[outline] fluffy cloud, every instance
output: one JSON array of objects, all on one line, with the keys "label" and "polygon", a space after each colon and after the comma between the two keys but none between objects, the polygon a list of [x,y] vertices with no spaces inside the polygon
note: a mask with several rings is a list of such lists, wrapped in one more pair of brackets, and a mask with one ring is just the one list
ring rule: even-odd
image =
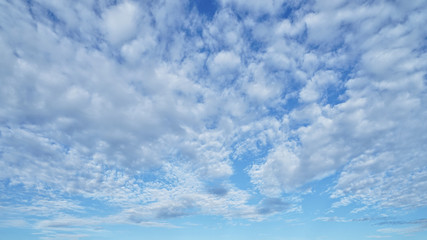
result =
[{"label": "fluffy cloud", "polygon": [[[263,192],[279,194],[282,190],[289,191],[312,180],[320,179],[333,173],[346,166],[339,179],[336,193],[333,197],[348,195],[353,199],[358,199],[369,205],[410,207],[422,205],[424,193],[415,198],[415,192],[420,193],[424,191],[424,184],[420,184],[425,173],[423,165],[425,140],[421,133],[425,129],[423,122],[426,112],[423,106],[425,100],[425,72],[421,66],[426,54],[414,50],[422,44],[420,36],[425,36],[425,32],[416,27],[415,19],[419,17],[416,11],[405,20],[396,17],[397,26],[390,22],[383,22],[382,15],[375,19],[380,34],[365,35],[365,39],[354,38],[352,32],[342,32],[347,42],[361,54],[360,60],[354,59],[357,63],[357,68],[350,70],[351,76],[347,81],[344,77],[345,90],[336,96],[322,96],[322,92],[329,94],[334,91],[325,91],[329,83],[337,89],[339,76],[330,71],[315,73],[299,93],[301,103],[316,101],[316,104],[304,104],[299,109],[293,110],[289,116],[290,122],[305,124],[291,132],[298,141],[290,141],[285,145],[281,144],[270,151],[265,163],[253,167],[250,174]],[[326,62],[332,60],[318,51],[318,57],[309,57],[314,60],[326,58]],[[398,7],[384,3],[383,8],[396,12]],[[347,6],[333,12],[338,15],[347,11]],[[364,21],[359,18],[356,23],[350,20],[349,24],[357,26]],[[347,59],[354,50],[340,53]],[[409,180],[407,176],[413,176],[415,180]],[[312,39],[322,40],[318,35]],[[319,10],[316,14],[323,14],[323,10]],[[356,11],[365,11],[362,7]],[[309,38],[312,36],[309,28]]]},{"label": "fluffy cloud", "polygon": [[231,72],[235,71],[235,70],[240,64],[240,58],[235,54],[231,52],[227,52],[223,51],[215,55],[209,67],[212,73],[215,75]]},{"label": "fluffy cloud", "polygon": [[138,16],[139,12],[141,12],[136,4],[131,2],[124,2],[112,7],[107,10],[103,13],[103,19],[104,21],[106,34],[109,41],[113,44],[118,44],[129,39],[133,38],[136,32],[137,25],[139,21]]},{"label": "fluffy cloud", "polygon": [[[168,226],[167,219],[197,214],[218,215],[228,218],[238,217],[259,220],[271,215],[298,209],[298,201],[289,197],[303,186],[336,173],[338,181],[330,191],[336,207],[356,202],[375,207],[423,207],[426,201],[426,128],[423,120],[427,119],[425,31],[425,4],[421,1],[381,1],[369,3],[338,1],[315,1],[314,5],[298,2],[269,1],[263,2],[223,0],[210,20],[189,8],[189,2],[163,1],[149,3],[126,1],[111,3],[88,1],[70,4],[58,1],[21,1],[0,3],[0,81],[2,86],[0,90],[0,175],[2,195],[0,199],[10,218],[43,215],[43,220],[16,224],[28,224],[39,230],[82,227],[81,222],[94,227],[107,222],[145,225]],[[108,217],[82,218],[91,200],[112,208]],[[236,176],[243,176],[249,187],[243,188]],[[29,194],[36,196],[30,201],[16,201]]]}]

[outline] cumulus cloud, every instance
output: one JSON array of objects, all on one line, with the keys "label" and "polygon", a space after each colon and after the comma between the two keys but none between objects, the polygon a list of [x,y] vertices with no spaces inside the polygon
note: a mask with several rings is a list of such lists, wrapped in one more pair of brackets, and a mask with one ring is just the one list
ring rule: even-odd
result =
[{"label": "cumulus cloud", "polygon": [[[290,132],[298,141],[289,141],[286,145],[280,144],[268,153],[265,163],[254,165],[250,172],[254,182],[266,193],[278,194],[282,191],[289,191],[310,181],[330,175],[345,166],[344,171],[340,173],[336,192],[333,197],[348,195],[354,200],[361,200],[368,205],[377,204],[384,206],[417,206],[422,203],[424,194],[415,197],[415,192],[422,193],[424,189],[421,178],[426,173],[423,166],[425,139],[419,131],[423,132],[424,126],[421,119],[425,118],[425,110],[422,106],[425,99],[425,72],[420,65],[425,54],[414,50],[421,45],[421,39],[411,35],[416,31],[418,36],[425,36],[424,31],[414,25],[413,20],[418,13],[414,12],[414,16],[403,19],[397,16],[390,22],[384,22],[383,17],[389,13],[383,13],[374,20],[380,35],[369,32],[364,32],[365,39],[356,38],[352,32],[342,30],[341,36],[349,36],[344,39],[354,50],[340,53],[347,59],[357,49],[362,58],[348,61],[359,61],[355,69],[347,70],[350,74],[347,79],[330,71],[315,73],[298,94],[303,106],[294,110],[286,118],[296,125],[303,124]],[[345,84],[345,89],[332,98],[321,94],[329,84],[337,88],[338,80]],[[362,15],[357,20],[345,18],[351,26],[359,26],[364,23],[362,19],[371,13],[363,7],[355,9]],[[340,16],[349,9],[345,5],[337,4],[333,13]],[[313,62],[324,58],[327,62],[331,62],[331,57],[320,52],[316,52],[318,56],[309,58]],[[382,3],[381,7],[386,11],[397,11],[398,6]],[[308,36],[319,41],[323,38],[311,33],[309,28]],[[327,10],[319,9],[315,14],[327,14]],[[394,26],[393,21],[400,23]],[[305,104],[315,101],[315,104]]]},{"label": "cumulus cloud", "polygon": [[276,147],[273,152],[270,153],[266,162],[260,165],[256,165],[251,169],[250,174],[252,177],[255,184],[260,185],[260,191],[268,195],[280,195],[282,191],[287,189],[292,190],[297,186],[291,181],[295,178],[294,174],[300,171],[297,169],[301,167],[300,160],[294,153],[288,150],[290,148],[287,146],[283,146],[279,147]]},{"label": "cumulus cloud", "polygon": [[235,70],[240,64],[240,59],[237,55],[232,52],[229,52],[221,51],[213,57],[213,59],[210,65],[210,69],[213,74],[216,75],[235,71]]},{"label": "cumulus cloud", "polygon": [[103,18],[105,26],[105,30],[108,40],[113,44],[118,44],[124,41],[129,40],[135,36],[138,23],[138,14],[141,12],[136,4],[132,2],[125,1],[125,2],[119,4],[111,7],[103,13]]},{"label": "cumulus cloud", "polygon": [[[332,207],[344,206],[356,202],[366,207],[403,208],[425,207],[427,201],[426,136],[426,56],[425,3],[421,1],[380,1],[374,2],[318,1],[308,4],[298,1],[253,1],[221,0],[211,18],[199,15],[187,1],[161,1],[147,3],[134,1],[88,2],[40,1],[8,1],[0,3],[0,107],[0,191],[0,204],[14,225],[31,226],[36,230],[84,229],[83,234],[91,234],[83,223],[94,228],[106,222],[171,227],[170,219],[200,214],[261,220],[271,215],[300,210],[299,201],[289,196],[300,193],[303,186],[336,174],[337,178],[328,191],[335,202]],[[109,216],[85,218],[91,201],[110,209]],[[15,219],[41,215],[43,219],[20,222]],[[34,197],[29,201],[17,201],[29,195]],[[78,238],[84,235],[68,236],[63,238]],[[319,219],[324,221],[341,219]]]}]

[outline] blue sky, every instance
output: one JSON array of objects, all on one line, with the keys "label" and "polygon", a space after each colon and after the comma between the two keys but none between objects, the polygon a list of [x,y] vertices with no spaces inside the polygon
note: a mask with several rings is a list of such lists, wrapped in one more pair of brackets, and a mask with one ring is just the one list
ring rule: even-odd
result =
[{"label": "blue sky", "polygon": [[0,175],[0,239],[94,239],[277,240],[406,239],[419,240],[427,238],[427,52],[427,1],[263,0],[174,1],[129,0],[103,1],[4,0],[0,2]]}]

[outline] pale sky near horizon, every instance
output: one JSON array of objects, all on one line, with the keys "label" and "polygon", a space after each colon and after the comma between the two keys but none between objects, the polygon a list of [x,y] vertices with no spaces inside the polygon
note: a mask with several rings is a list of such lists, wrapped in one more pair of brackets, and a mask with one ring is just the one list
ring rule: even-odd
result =
[{"label": "pale sky near horizon", "polygon": [[0,240],[41,239],[90,240],[94,239],[195,240],[294,240],[427,239],[427,54],[427,0],[309,0],[157,0],[0,0]]}]

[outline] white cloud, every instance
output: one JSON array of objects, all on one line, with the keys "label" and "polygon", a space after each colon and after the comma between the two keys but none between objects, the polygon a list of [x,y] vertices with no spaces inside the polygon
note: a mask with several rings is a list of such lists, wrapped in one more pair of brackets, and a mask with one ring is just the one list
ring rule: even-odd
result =
[{"label": "white cloud", "polygon": [[210,62],[209,67],[210,71],[215,75],[219,75],[223,74],[232,73],[238,70],[237,68],[240,66],[240,60],[239,56],[232,52],[228,51],[221,51],[213,57],[212,61]]},{"label": "white cloud", "polygon": [[[15,225],[32,225],[38,229],[83,228],[84,223],[95,227],[106,222],[172,227],[167,219],[194,214],[219,215],[228,218],[240,217],[258,220],[280,212],[298,211],[300,202],[287,196],[306,184],[337,173],[337,181],[330,195],[338,201],[332,207],[344,206],[354,202],[377,207],[422,207],[427,202],[426,167],[426,93],[425,14],[423,1],[380,2],[361,4],[357,2],[319,1],[313,5],[291,1],[223,1],[211,21],[187,9],[189,2],[163,1],[148,4],[125,1],[112,5],[95,1],[69,3],[57,1],[33,1],[32,7],[23,2],[2,2],[0,14],[0,83],[0,169],[1,189],[7,189],[11,196],[2,196],[13,217],[43,215],[44,219],[26,223],[15,221]],[[99,202],[113,209],[109,217],[81,218],[88,206],[72,197]],[[243,190],[232,178],[247,173],[253,184]],[[282,4],[296,8],[286,20],[280,17]],[[27,202],[13,202],[21,194],[33,194],[34,200]]]},{"label": "white cloud", "polygon": [[108,39],[111,43],[115,45],[134,38],[137,33],[136,31],[138,26],[139,18],[140,11],[137,4],[129,1],[125,1],[117,5],[113,6],[108,9],[103,13],[103,17],[104,21],[106,34]]},{"label": "white cloud", "polygon": [[274,88],[274,86],[268,86],[268,83],[264,83],[260,81],[258,82],[254,82],[248,83],[247,90],[248,95],[256,100],[261,101],[265,101],[275,97],[280,94],[279,90],[278,88]]},{"label": "white cloud", "polygon": [[146,36],[140,37],[122,46],[121,50],[121,54],[125,57],[124,58],[130,62],[135,62],[138,60],[146,53],[156,45],[156,43],[154,37],[149,34],[144,35]]},{"label": "white cloud", "polygon": [[[347,80],[345,92],[338,93],[337,103],[325,101],[321,101],[316,104],[308,104],[294,110],[287,117],[290,125],[298,127],[290,133],[297,141],[288,140],[288,144],[278,144],[270,152],[264,163],[254,165],[250,173],[254,181],[262,192],[278,194],[282,191],[289,191],[310,181],[328,176],[344,167],[336,186],[337,192],[333,197],[344,197],[345,202],[360,201],[368,205],[377,205],[383,207],[411,207],[421,206],[425,200],[423,178],[425,171],[422,162],[425,157],[425,138],[419,133],[424,131],[425,126],[422,122],[427,111],[421,106],[426,99],[423,93],[425,89],[424,71],[421,66],[425,55],[415,49],[420,46],[421,36],[425,36],[424,31],[417,28],[412,16],[402,21],[402,11],[392,21],[399,21],[398,25],[384,21],[384,17],[396,11],[398,7],[384,3],[375,7],[384,9],[377,21],[376,29],[380,28],[380,36],[373,32],[364,33],[365,39],[353,38],[353,33],[344,31],[339,34],[351,45],[352,51],[360,51],[361,59],[350,72],[354,77]],[[337,87],[343,77],[329,71],[317,73],[299,92],[300,101],[307,102],[320,100],[327,86]],[[323,36],[318,36],[309,27],[308,36],[320,41],[335,37],[320,28],[315,30]],[[324,59],[330,61],[321,51],[311,52],[311,59]],[[358,26],[365,23],[359,19],[346,19],[350,25]],[[343,11],[347,11],[347,6],[341,6],[332,13],[340,18]],[[329,23],[315,22],[323,27],[335,24],[333,18],[327,18]],[[342,68],[339,62],[332,61],[330,67]],[[359,168],[355,167],[355,163],[372,163]],[[359,61],[347,59],[351,53],[341,52],[348,61]],[[303,67],[307,70],[313,68],[303,62]],[[354,11],[368,11],[363,6]],[[362,18],[374,13],[367,12]],[[319,14],[328,14],[319,9]],[[333,30],[334,35],[340,31]]]},{"label": "white cloud", "polygon": [[265,163],[261,165],[256,165],[250,170],[250,174],[255,184],[260,185],[260,191],[265,194],[271,196],[279,196],[282,190],[286,191],[293,190],[297,185],[292,181],[297,177],[293,176],[300,171],[301,165],[300,159],[290,150],[290,146],[277,146],[272,152],[270,152]]},{"label": "white cloud", "polygon": [[316,72],[312,79],[309,80],[306,85],[300,92],[300,99],[304,102],[312,102],[318,100],[322,95],[323,94],[327,93],[327,88],[331,86],[333,87],[338,83],[338,79],[337,74],[331,71],[319,71],[321,72]]}]

